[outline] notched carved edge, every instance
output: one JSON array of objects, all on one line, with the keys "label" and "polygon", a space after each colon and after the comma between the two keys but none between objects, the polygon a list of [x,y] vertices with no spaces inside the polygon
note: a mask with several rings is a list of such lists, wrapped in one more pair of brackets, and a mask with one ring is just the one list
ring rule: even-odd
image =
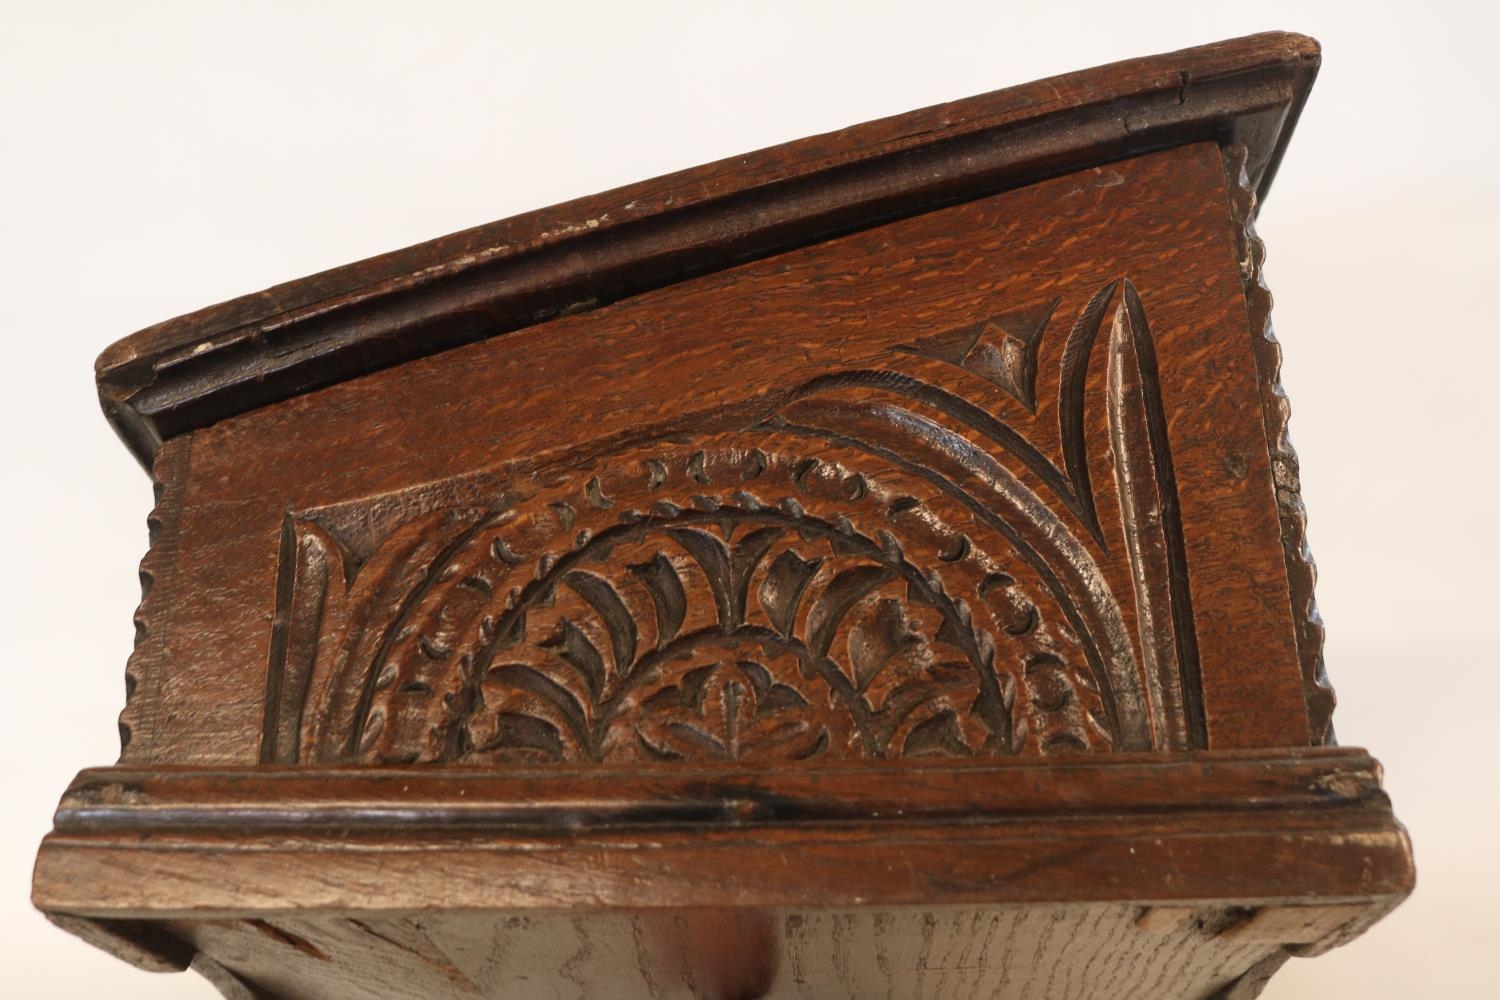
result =
[{"label": "notched carved edge", "polygon": [[1229,203],[1260,383],[1267,444],[1270,453],[1283,548],[1309,721],[1310,741],[1315,746],[1335,743],[1332,718],[1337,698],[1327,676],[1323,654],[1325,630],[1315,598],[1316,568],[1306,537],[1307,513],[1301,497],[1299,463],[1289,436],[1290,403],[1280,381],[1282,351],[1271,322],[1272,295],[1263,278],[1264,245],[1255,232],[1256,194],[1246,169],[1248,154],[1244,145],[1229,145],[1223,151],[1229,191]]},{"label": "notched carved edge", "polygon": [[141,718],[151,699],[139,696],[141,683],[153,684],[159,681],[165,649],[166,627],[171,607],[169,579],[177,564],[177,541],[180,513],[190,459],[191,439],[190,435],[166,443],[158,453],[152,468],[155,505],[147,518],[148,548],[139,565],[141,598],[133,617],[135,628],[134,648],[127,661],[125,677],[125,704],[118,718],[122,762],[141,757],[141,745],[134,737],[153,728]]}]

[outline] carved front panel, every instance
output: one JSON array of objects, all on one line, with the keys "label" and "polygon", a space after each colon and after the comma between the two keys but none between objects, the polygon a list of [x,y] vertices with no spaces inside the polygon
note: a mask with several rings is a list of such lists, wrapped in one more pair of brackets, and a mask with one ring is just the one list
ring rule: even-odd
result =
[{"label": "carved front panel", "polygon": [[[1017,429],[958,393],[892,368],[837,371],[794,388],[767,411],[744,413],[742,429],[682,444],[671,439],[603,455],[519,497],[467,484],[478,503],[407,512],[379,539],[369,539],[370,505],[291,515],[287,524],[265,753],[269,760],[404,762],[796,759],[1134,750],[1202,745],[1202,713],[1174,482],[1151,335],[1138,292],[1128,279],[1100,287],[1059,330],[1061,363],[1040,386],[1054,398],[1060,453],[1045,455]],[[892,355],[918,354],[987,380],[1035,412],[1038,349],[1061,300],[895,346]],[[1127,544],[1112,588],[1096,490],[1112,497]],[[1109,455],[1091,457],[1084,427],[1091,415],[1109,426]],[[365,525],[367,553],[339,537],[350,522]],[[1090,366],[1103,366],[1102,393],[1089,394]],[[1094,484],[1090,464],[1113,466],[1112,480]]]},{"label": "carved front panel", "polygon": [[190,558],[177,567],[171,620],[148,622],[169,668],[148,678],[127,714],[147,740],[167,730],[185,759],[302,762],[581,762],[846,759],[1164,750],[1305,743],[1302,687],[1260,397],[1270,376],[1257,370],[1222,162],[1211,145],[1145,157],[887,225],[435,355],[225,421],[194,436],[180,531]]}]

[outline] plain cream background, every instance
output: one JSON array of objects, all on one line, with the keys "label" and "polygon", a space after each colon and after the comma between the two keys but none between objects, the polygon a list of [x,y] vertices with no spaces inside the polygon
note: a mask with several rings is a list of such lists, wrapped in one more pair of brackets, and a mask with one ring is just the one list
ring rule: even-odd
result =
[{"label": "plain cream background", "polygon": [[1493,4],[1249,3],[845,4],[389,4],[371,3],[0,3],[0,328],[3,332],[4,522],[4,818],[0,828],[0,993],[9,997],[209,998],[214,992],[196,977],[142,974],[53,929],[27,905],[30,864],[58,795],[78,768],[112,762],[150,486],[97,412],[90,364],[105,344],[141,326],[245,292],[483,222],[746,150],[1051,74],[1276,27],[1304,31],[1325,43],[1324,69],[1262,219],[1316,556],[1342,742],[1369,746],[1387,763],[1388,787],[1416,842],[1421,884],[1409,904],[1357,943],[1315,962],[1293,961],[1265,995],[1271,998],[1490,997],[1488,916],[1500,884],[1492,841],[1500,815],[1489,751],[1500,686],[1489,636],[1495,623],[1495,323],[1496,141],[1492,47],[1500,26]]}]

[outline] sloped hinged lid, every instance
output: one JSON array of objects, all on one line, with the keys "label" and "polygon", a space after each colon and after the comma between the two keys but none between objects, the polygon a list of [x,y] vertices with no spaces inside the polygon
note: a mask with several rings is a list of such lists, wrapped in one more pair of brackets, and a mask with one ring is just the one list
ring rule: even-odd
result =
[{"label": "sloped hinged lid", "polygon": [[1247,147],[1247,172],[1260,197],[1266,193],[1320,61],[1317,42],[1301,35],[1268,33],[1054,77],[739,156],[475,228],[250,294],[143,330],[107,348],[95,364],[101,402],[113,426],[140,461],[148,467],[161,441],[239,413],[378,369],[820,240],[1143,152],[1202,140]]}]

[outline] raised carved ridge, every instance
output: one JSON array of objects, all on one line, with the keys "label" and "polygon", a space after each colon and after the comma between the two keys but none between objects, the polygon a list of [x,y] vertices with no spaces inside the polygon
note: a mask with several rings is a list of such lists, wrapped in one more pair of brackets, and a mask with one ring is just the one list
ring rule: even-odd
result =
[{"label": "raised carved ridge", "polygon": [[1255,355],[1261,378],[1262,409],[1266,420],[1266,441],[1270,449],[1283,547],[1307,705],[1311,743],[1318,746],[1335,742],[1332,718],[1337,699],[1326,672],[1323,649],[1325,631],[1315,598],[1316,568],[1307,539],[1307,513],[1301,497],[1299,463],[1289,435],[1290,403],[1280,381],[1282,352],[1271,321],[1273,298],[1263,276],[1264,245],[1255,233],[1256,193],[1246,170],[1247,150],[1239,144],[1224,148],[1224,160],[1229,182],[1231,216],[1234,222]]},{"label": "raised carved ridge", "polygon": [[1200,688],[1183,534],[1154,344],[1136,288],[1126,279],[1123,300],[1116,313],[1109,344],[1108,394],[1112,448],[1127,550],[1131,568],[1145,677],[1163,725],[1171,726],[1178,744],[1206,746],[1207,736],[1202,707],[1196,699],[1184,695]]},{"label": "raised carved ridge", "polygon": [[[428,508],[354,549],[342,542],[338,513],[289,515],[283,535],[261,758],[267,761],[447,762],[474,759],[573,761],[965,755],[1203,747],[1206,743],[1183,546],[1153,342],[1139,294],[1129,281],[1111,281],[1083,304],[1063,346],[1056,419],[1063,469],[1009,424],[965,397],[901,371],[853,370],[818,377],[781,395],[769,415],[687,446],[662,442],[612,453],[529,494],[464,490],[472,505]],[[1093,418],[1107,423],[1129,574],[1114,577],[1088,469],[1085,386],[1102,319],[1116,301],[1101,408]],[[900,350],[959,367],[992,337],[1024,326],[1034,353],[1058,300],[1002,323],[982,321],[949,358],[920,338]],[[1036,375],[1019,362],[1025,392],[971,370],[1033,409]],[[1134,596],[1133,629],[1115,593]]]}]

